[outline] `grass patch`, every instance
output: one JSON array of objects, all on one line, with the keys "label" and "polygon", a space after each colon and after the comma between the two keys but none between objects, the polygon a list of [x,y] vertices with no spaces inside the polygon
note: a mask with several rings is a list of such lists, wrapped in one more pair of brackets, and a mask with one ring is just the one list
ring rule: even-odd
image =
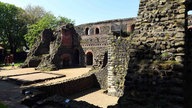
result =
[{"label": "grass patch", "polygon": [[0,108],[9,108],[7,106],[0,102]]},{"label": "grass patch", "polygon": [[[12,66],[12,64],[6,65],[4,63],[0,63],[0,67],[5,67]],[[23,62],[15,62],[14,65],[16,67],[20,66]]]}]

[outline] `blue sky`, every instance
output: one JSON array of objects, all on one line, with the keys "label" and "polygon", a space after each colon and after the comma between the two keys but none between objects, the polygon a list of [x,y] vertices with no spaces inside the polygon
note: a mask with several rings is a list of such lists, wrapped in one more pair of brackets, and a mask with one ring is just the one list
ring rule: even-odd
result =
[{"label": "blue sky", "polygon": [[92,22],[114,19],[123,18],[136,17],[138,12],[139,2],[141,0],[0,0],[1,1],[7,3],[13,4],[19,7],[24,8],[28,5],[30,4],[33,6],[39,5],[39,6],[43,7],[46,11],[50,11],[56,16],[62,16],[67,17],[73,20],[75,20],[76,25]]}]

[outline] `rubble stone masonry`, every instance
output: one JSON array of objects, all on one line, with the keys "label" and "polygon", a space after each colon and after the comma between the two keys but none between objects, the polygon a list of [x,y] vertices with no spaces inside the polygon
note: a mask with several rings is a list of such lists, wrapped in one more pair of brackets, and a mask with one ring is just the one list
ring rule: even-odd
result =
[{"label": "rubble stone masonry", "polygon": [[140,0],[140,4],[139,8],[138,17],[136,21],[134,34],[132,36],[129,55],[130,57],[127,74],[125,78],[125,85],[124,94],[119,100],[119,106],[122,108],[183,108],[184,105],[187,108],[192,108],[191,100],[192,102],[191,93],[191,53],[191,39],[188,35],[187,24],[187,11],[190,10],[191,4],[191,0]]}]

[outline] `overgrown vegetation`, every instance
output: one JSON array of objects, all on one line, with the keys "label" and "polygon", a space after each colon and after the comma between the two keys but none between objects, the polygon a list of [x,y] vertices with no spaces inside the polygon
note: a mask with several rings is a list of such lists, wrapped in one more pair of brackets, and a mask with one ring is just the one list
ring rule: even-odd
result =
[{"label": "overgrown vegetation", "polygon": [[74,23],[75,22],[70,19],[63,17],[59,16],[61,17],[56,17],[52,14],[50,13],[46,13],[44,17],[35,23],[29,26],[28,27],[28,32],[25,36],[25,40],[28,42],[28,46],[31,47],[34,43],[38,37],[39,35],[44,29],[49,28],[53,29],[53,30],[58,26],[64,24],[70,23]]},{"label": "overgrown vegetation", "polygon": [[26,41],[25,41],[23,36],[27,33],[27,23],[25,21],[25,17],[24,19],[23,15],[25,11],[24,10],[13,5],[0,2],[0,44],[2,44],[5,49],[9,49],[11,53],[16,53],[17,48],[18,49],[22,47],[20,46],[25,46]]}]

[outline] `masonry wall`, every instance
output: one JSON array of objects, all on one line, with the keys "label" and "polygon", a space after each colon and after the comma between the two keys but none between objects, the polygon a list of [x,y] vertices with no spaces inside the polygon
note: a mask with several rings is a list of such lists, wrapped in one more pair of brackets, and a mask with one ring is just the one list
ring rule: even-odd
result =
[{"label": "masonry wall", "polygon": [[184,4],[185,0],[140,0],[139,11],[134,33],[132,36],[129,53],[130,57],[128,69],[127,74],[125,78],[125,85],[124,94],[119,100],[119,104],[121,108],[175,108],[179,108],[183,107],[184,103],[184,91],[183,87],[184,61],[185,51],[184,47],[185,43],[185,24],[186,10]]},{"label": "masonry wall", "polygon": [[[103,63],[99,63],[99,61],[103,62],[103,58],[104,54],[108,51],[107,46],[108,44],[107,43],[108,37],[109,39],[108,35],[102,34],[104,35],[93,35],[89,37],[87,36],[82,36],[82,39],[81,44],[83,49],[85,53],[85,55],[89,52],[91,52],[93,55],[93,65],[96,65],[101,66],[102,64]],[[98,62],[96,62],[95,59],[98,59]]]},{"label": "masonry wall", "polygon": [[99,88],[99,84],[98,83],[95,75],[91,73],[86,73],[88,74],[85,74],[76,78],[71,79],[63,81],[63,82],[58,83],[49,85],[45,85],[43,86],[37,87],[39,90],[44,91],[47,93],[52,94],[57,94],[63,96],[68,96],[72,95],[76,93],[83,92],[81,91],[88,90],[94,88]]},{"label": "masonry wall", "polygon": [[128,43],[129,43],[127,39],[125,38],[113,36],[109,36],[111,37],[108,42],[109,43],[108,48],[109,53],[108,54],[108,81],[107,79],[108,87],[108,94],[113,96],[117,96],[119,97],[123,95],[123,91],[124,87],[125,76],[127,73],[128,62],[126,61],[129,61],[128,48]]},{"label": "masonry wall", "polygon": [[[135,22],[135,18],[128,18],[126,19],[121,19],[104,21],[92,23],[84,24],[77,26],[76,25],[76,30],[79,35],[81,36],[81,45],[85,53],[85,57],[86,56],[87,52],[91,52],[93,55],[93,65],[98,66],[102,66],[103,62],[104,54],[108,52],[108,44],[107,42],[109,38],[109,34],[113,32],[120,32],[121,30],[125,32],[132,32],[134,29]],[[96,33],[96,29],[100,30]]]}]

